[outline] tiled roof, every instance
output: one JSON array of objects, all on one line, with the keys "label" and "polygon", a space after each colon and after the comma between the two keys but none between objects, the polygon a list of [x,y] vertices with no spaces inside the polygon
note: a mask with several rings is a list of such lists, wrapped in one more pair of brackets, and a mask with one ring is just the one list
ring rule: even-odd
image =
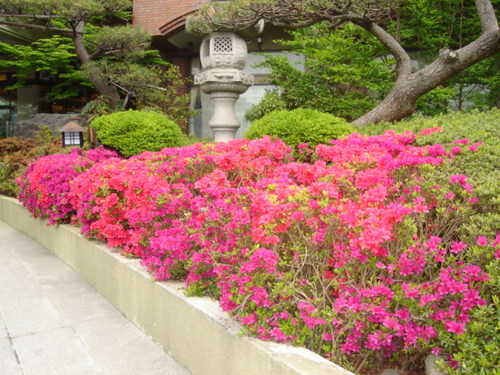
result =
[{"label": "tiled roof", "polygon": [[198,9],[200,5],[207,0],[134,0],[134,7],[133,11],[134,17],[134,24],[141,26],[154,35],[164,35],[172,32],[176,29],[184,26],[185,16]]}]

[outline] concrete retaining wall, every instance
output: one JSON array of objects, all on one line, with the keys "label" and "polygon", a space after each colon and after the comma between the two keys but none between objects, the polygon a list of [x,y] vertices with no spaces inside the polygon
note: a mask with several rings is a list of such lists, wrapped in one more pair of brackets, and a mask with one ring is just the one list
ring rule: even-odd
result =
[{"label": "concrete retaining wall", "polygon": [[46,221],[32,218],[26,209],[16,199],[0,196],[0,219],[32,237],[77,271],[128,318],[148,334],[180,363],[195,375],[353,375],[352,373],[324,359],[308,350],[281,344],[269,343],[240,335],[240,326],[218,307],[218,303],[208,298],[186,297],[183,292],[183,282],[155,282],[136,259],[130,259],[123,257],[116,252],[97,242],[88,240],[79,234],[79,229],[68,225],[54,226],[47,226]]}]

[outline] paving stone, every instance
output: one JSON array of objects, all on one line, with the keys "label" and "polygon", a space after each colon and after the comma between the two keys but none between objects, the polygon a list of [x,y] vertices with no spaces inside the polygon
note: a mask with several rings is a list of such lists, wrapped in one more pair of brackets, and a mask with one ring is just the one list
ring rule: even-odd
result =
[{"label": "paving stone", "polygon": [[39,284],[26,276],[26,271],[12,271],[12,267],[3,268],[0,261],[0,313],[3,305],[15,302],[15,301],[30,298],[34,298],[44,294]]},{"label": "paving stone", "polygon": [[12,234],[17,232],[17,230],[3,221],[0,221],[0,230],[2,234],[2,236],[0,239],[0,244],[2,244],[3,240],[8,236]]},{"label": "paving stone", "polygon": [[15,338],[35,333],[42,332],[52,329],[64,326],[68,324],[52,301],[47,296],[38,296],[36,297],[26,298],[3,302],[0,308],[2,315],[10,333],[11,337]]},{"label": "paving stone", "polygon": [[8,337],[8,334],[7,329],[4,322],[1,313],[0,315],[0,338],[4,338]]},{"label": "paving stone", "polygon": [[37,277],[51,275],[58,275],[67,272],[68,266],[63,262],[49,253],[37,253],[39,254],[27,255],[24,256],[19,260],[29,273],[31,275],[36,278]]},{"label": "paving stone", "polygon": [[63,328],[45,332],[14,338],[13,343],[16,350],[25,375],[92,375],[105,374],[105,372],[88,351],[83,343],[71,328]]},{"label": "paving stone", "polygon": [[0,280],[6,281],[10,278],[18,276],[26,277],[26,270],[23,266],[19,261],[12,258],[7,252],[2,252],[0,249],[0,256],[6,255],[0,258],[0,269],[2,272],[0,275]]},{"label": "paving stone", "polygon": [[105,298],[98,294],[94,291],[88,291],[76,292],[71,295],[63,296],[51,296],[52,299],[64,318],[71,324],[81,323],[96,318],[101,318],[108,317],[125,319],[121,313],[114,308]]},{"label": "paving stone", "polygon": [[4,234],[2,231],[2,236],[0,241],[2,245],[8,249],[11,253],[16,254],[16,253],[23,254],[33,254],[39,251],[43,253],[49,251],[45,249],[40,244],[34,241],[30,237],[26,236],[19,231],[13,230]]},{"label": "paving stone", "polygon": [[0,374],[5,375],[22,375],[23,372],[13,349],[11,340],[7,337],[0,336]]},{"label": "paving stone", "polygon": [[36,242],[0,220],[0,375],[189,375],[188,371],[174,361],[159,345],[127,319],[78,274]]},{"label": "paving stone", "polygon": [[48,295],[52,298],[63,298],[68,297],[76,293],[89,292],[95,292],[95,288],[91,286],[79,275],[71,269],[66,268],[66,272],[55,274],[36,276],[35,281],[44,289],[44,293]]},{"label": "paving stone", "polygon": [[[134,325],[129,324],[129,321],[122,317],[115,318],[111,317],[107,317],[103,319],[96,319],[80,324],[74,326],[75,330],[80,336],[87,346],[92,354],[106,370],[109,374],[124,375],[147,374],[160,374],[168,368],[169,370],[168,374],[185,375],[190,374],[184,368],[173,361],[170,357],[166,356],[164,351]],[[126,363],[121,360],[121,358],[127,358],[131,359]]]}]

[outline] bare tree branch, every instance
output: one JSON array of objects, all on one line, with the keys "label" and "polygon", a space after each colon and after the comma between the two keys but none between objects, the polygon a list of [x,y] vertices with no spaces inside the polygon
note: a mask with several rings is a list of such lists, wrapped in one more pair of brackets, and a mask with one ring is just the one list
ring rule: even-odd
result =
[{"label": "bare tree branch", "polygon": [[397,40],[390,34],[374,22],[352,17],[350,21],[366,30],[378,39],[382,44],[388,48],[396,60],[397,68],[397,78],[398,80],[406,78],[407,76],[411,74],[411,58]]},{"label": "bare tree branch", "polygon": [[494,30],[499,28],[497,19],[491,1],[487,0],[475,0],[476,5],[483,32]]},{"label": "bare tree branch", "polygon": [[26,23],[12,22],[0,19],[0,25],[19,27],[37,30],[50,31],[54,32],[62,36],[73,37],[74,35],[73,31],[71,30],[58,28],[56,27],[51,27],[42,25],[30,24]]},{"label": "bare tree branch", "polygon": [[56,18],[60,18],[60,16],[50,15],[38,15],[22,14],[2,13],[0,13],[0,17],[8,17],[23,18],[27,18],[39,20],[44,20]]}]

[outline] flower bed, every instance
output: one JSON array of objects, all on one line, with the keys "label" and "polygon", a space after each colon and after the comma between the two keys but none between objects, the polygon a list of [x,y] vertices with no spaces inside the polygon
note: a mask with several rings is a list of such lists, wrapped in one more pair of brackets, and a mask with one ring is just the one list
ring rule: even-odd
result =
[{"label": "flower bed", "polygon": [[[439,352],[438,332],[443,331],[459,335],[464,332],[472,309],[487,303],[479,293],[488,276],[481,268],[499,257],[500,236],[493,238],[479,237],[476,243],[463,243],[453,230],[467,218],[463,211],[475,204],[474,190],[463,174],[436,177],[435,168],[453,161],[459,146],[462,153],[472,152],[480,146],[467,144],[415,146],[416,136],[410,132],[400,135],[390,131],[383,135],[370,137],[357,134],[318,147],[310,164],[294,162],[289,148],[282,142],[267,137],[255,141],[241,140],[212,145],[196,145],[145,153],[128,159],[108,158],[61,175],[59,164],[40,159],[19,179],[23,185],[19,198],[34,214],[46,213],[53,223],[72,218],[72,223],[81,225],[84,236],[104,241],[110,246],[121,246],[125,254],[139,257],[158,280],[185,279],[190,293],[211,295],[251,333],[264,340],[287,342],[307,347],[356,372],[365,373],[390,361],[394,367],[418,371],[418,366],[411,367],[431,351]],[[70,153],[62,165],[74,165],[79,159]],[[47,184],[46,175],[58,176],[57,183]],[[425,130],[425,135],[440,129]]]},{"label": "flower bed", "polygon": [[105,159],[118,156],[115,152],[101,148],[93,150],[83,151],[80,149],[74,149],[68,154],[56,154],[44,156],[38,159],[30,165],[27,169],[16,181],[19,186],[18,198],[31,213],[35,217],[47,218],[50,224],[68,223],[73,212],[73,207],[68,199],[70,183],[75,177],[88,169],[95,163]]}]

